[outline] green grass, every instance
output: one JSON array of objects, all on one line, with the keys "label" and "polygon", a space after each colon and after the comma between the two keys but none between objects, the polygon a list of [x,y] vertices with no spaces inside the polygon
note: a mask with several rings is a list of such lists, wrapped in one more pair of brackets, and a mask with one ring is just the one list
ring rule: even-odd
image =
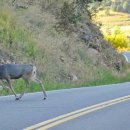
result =
[{"label": "green grass", "polygon": [[25,53],[29,55],[30,56],[36,57],[35,56],[37,52],[36,45],[35,47],[35,42],[32,37],[31,37],[29,32],[23,27],[21,27],[17,26],[16,18],[8,11],[4,10],[0,10],[0,44],[4,44],[9,48],[13,48],[17,50],[20,50]]},{"label": "green grass", "polygon": [[[67,89],[73,88],[86,87],[92,87],[102,85],[113,84],[118,83],[129,82],[130,80],[130,73],[126,74],[125,76],[121,76],[120,78],[120,76],[112,75],[112,73],[108,71],[104,70],[100,70],[102,71],[98,72],[99,74],[99,79],[88,81],[85,82],[81,84],[79,83],[76,84],[76,83],[57,84],[53,83],[53,84],[48,82],[48,81],[43,82],[44,85],[46,90],[48,91],[52,90]],[[13,83],[14,88],[17,93],[20,93],[25,86],[25,85],[22,79],[18,80],[15,80]],[[40,86],[33,82],[30,82],[30,86],[27,90],[27,92],[37,92],[41,91],[41,90]],[[0,93],[0,95],[7,95],[12,93],[9,93],[5,90],[1,90]],[[121,74],[116,74],[119,75]]]},{"label": "green grass", "polygon": [[85,84],[85,86],[95,86],[102,85],[113,84],[118,83],[129,82],[130,80],[129,75],[130,77],[130,74],[127,75],[127,76],[120,78],[118,76],[118,78],[114,76],[110,75],[109,76],[108,78],[104,77],[101,77],[103,78],[98,80],[87,82]]}]

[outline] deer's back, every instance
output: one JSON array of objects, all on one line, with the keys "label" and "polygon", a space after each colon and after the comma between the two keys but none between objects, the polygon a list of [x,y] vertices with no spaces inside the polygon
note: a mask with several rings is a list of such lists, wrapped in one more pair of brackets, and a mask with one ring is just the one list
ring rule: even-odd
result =
[{"label": "deer's back", "polygon": [[9,76],[11,79],[17,79],[21,77],[26,73],[28,73],[32,71],[33,67],[32,65],[24,64],[2,64],[4,65],[0,65],[0,79],[4,79]]}]

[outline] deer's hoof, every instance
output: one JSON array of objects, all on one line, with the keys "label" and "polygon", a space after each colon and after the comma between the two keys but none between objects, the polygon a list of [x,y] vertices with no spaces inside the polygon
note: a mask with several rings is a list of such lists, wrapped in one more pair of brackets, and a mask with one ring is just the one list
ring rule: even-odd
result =
[{"label": "deer's hoof", "polygon": [[46,97],[44,97],[43,100],[46,100]]},{"label": "deer's hoof", "polygon": [[15,100],[19,100],[19,97],[16,97]]}]

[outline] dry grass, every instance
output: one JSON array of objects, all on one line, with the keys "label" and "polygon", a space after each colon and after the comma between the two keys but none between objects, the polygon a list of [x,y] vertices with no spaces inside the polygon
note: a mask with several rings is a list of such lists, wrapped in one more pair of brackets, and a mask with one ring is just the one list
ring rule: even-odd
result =
[{"label": "dry grass", "polygon": [[124,13],[122,13],[110,11],[110,14],[108,15],[105,14],[105,11],[103,11],[99,12],[99,14],[97,15],[97,19],[98,21],[103,23],[103,25],[113,26],[117,25],[115,26],[120,26],[123,25],[121,26],[126,25],[124,26],[130,25],[130,14]]},{"label": "dry grass", "polygon": [[116,28],[117,26],[121,28],[122,32],[127,35],[130,35],[129,27],[130,25],[130,14],[117,12],[110,11],[110,14],[108,15],[105,14],[105,11],[100,11],[98,14],[96,19],[97,21],[102,23],[102,28],[100,28],[104,31],[109,28],[110,28],[111,32],[115,26]]}]

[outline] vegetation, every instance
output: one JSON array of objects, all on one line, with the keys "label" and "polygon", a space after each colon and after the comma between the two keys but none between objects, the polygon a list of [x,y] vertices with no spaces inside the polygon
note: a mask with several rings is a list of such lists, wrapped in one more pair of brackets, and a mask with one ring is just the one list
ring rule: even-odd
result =
[{"label": "vegetation", "polygon": [[130,13],[130,1],[128,0],[127,1],[121,0],[123,1],[118,1],[112,2],[111,7],[111,8],[113,11],[122,12]]},{"label": "vegetation", "polygon": [[103,7],[110,7],[108,8],[114,11],[121,12],[130,13],[130,0],[104,0],[102,4]]},{"label": "vegetation", "polygon": [[12,16],[9,12],[9,11],[4,10],[0,10],[0,43],[7,45],[5,46],[9,48],[19,49],[20,46],[21,50],[31,56],[35,57],[36,55],[36,48],[35,43],[31,37],[30,36],[29,32],[23,27],[18,27],[16,22],[15,17]]},{"label": "vegetation", "polygon": [[112,26],[121,26],[119,27],[124,26],[129,26],[130,24],[130,18],[129,20],[130,15],[128,13],[124,13],[114,12],[110,10],[109,11],[109,15],[106,14],[106,10],[104,10],[100,11],[97,15],[97,19],[96,17],[97,21],[101,22],[103,26],[108,26],[112,28]]},{"label": "vegetation", "polygon": [[57,27],[65,29],[72,29],[74,25],[74,28],[76,28],[77,24],[81,22],[83,18],[83,14],[84,16],[87,12],[87,14],[89,17],[90,20],[95,13],[96,13],[96,9],[94,8],[91,9],[91,11],[87,8],[89,7],[88,4],[96,2],[100,2],[103,0],[72,0],[71,2],[65,1],[63,4],[63,5],[57,15],[58,22],[58,26]]},{"label": "vegetation", "polygon": [[103,35],[105,35],[105,39],[112,44],[113,47],[119,51],[121,47],[122,48],[128,48],[129,46],[129,41],[127,37],[121,32],[120,28],[115,28],[111,34],[107,33]]},{"label": "vegetation", "polygon": [[[102,7],[103,6],[107,6],[107,8],[105,8],[98,13],[97,17],[97,21],[102,23],[101,29],[104,35],[105,35],[105,39],[110,42],[111,42],[112,46],[119,51],[125,51],[130,50],[129,40],[130,30],[129,32],[130,24],[130,18],[129,20],[130,14],[128,12],[124,11],[115,12],[118,11],[114,8],[122,3],[129,3],[129,1],[123,1],[125,0],[118,1],[114,0],[116,1],[103,1]],[[114,34],[116,33],[118,32],[118,34]],[[119,8],[121,7],[120,5]]]},{"label": "vegetation", "polygon": [[[0,7],[0,59],[6,53],[11,54],[14,58],[16,63],[24,63],[35,64],[38,69],[38,75],[43,82],[47,90],[61,89],[66,88],[84,86],[90,86],[110,83],[114,83],[119,82],[128,81],[127,75],[130,75],[125,67],[126,65],[123,59],[111,46],[108,42],[104,41],[103,37],[97,26],[93,23],[91,18],[95,14],[95,10],[92,5],[90,11],[90,5],[88,8],[88,3],[92,3],[94,4],[96,0],[61,0],[47,0],[43,1],[39,0],[15,0],[12,4],[12,0],[1,0]],[[24,86],[24,82],[21,80],[17,80],[19,81],[14,81],[13,85],[18,94]],[[35,84],[31,82],[31,86],[28,91],[31,92],[40,91],[40,88]],[[8,93],[5,91],[1,91],[1,95]],[[58,23],[60,28],[56,28]],[[122,61],[118,65],[118,60]],[[62,25],[63,29],[64,30],[60,31]],[[116,68],[117,64],[120,70]],[[92,9],[94,13],[91,13]]]}]

